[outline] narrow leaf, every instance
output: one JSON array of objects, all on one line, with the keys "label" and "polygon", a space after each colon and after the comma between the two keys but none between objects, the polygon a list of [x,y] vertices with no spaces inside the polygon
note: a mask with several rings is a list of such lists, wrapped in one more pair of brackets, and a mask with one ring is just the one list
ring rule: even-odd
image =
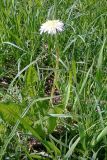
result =
[{"label": "narrow leaf", "polygon": [[69,149],[65,156],[64,155],[64,160],[70,158],[68,157],[72,156],[72,154],[75,148],[79,142],[80,141],[80,137],[79,136]]}]

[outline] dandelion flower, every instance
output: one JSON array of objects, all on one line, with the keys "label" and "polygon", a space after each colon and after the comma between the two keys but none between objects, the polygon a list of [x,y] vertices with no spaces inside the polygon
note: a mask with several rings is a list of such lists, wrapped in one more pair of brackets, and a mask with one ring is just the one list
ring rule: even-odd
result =
[{"label": "dandelion flower", "polygon": [[46,33],[53,35],[57,33],[58,32],[62,32],[63,30],[64,25],[62,21],[58,20],[49,20],[47,21],[41,25],[40,30],[40,34],[48,32]]}]

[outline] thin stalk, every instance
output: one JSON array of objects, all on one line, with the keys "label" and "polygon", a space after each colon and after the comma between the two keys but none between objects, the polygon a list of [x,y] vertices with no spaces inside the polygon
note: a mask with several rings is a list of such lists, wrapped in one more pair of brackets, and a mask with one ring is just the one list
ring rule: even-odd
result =
[{"label": "thin stalk", "polygon": [[[55,36],[55,44],[56,58],[56,64],[55,69],[54,78],[53,85],[51,93],[51,97],[53,97],[55,89],[55,88],[57,85],[58,87],[57,82],[59,78],[58,70],[59,68],[59,52],[60,54],[58,44],[57,36]],[[52,99],[51,100],[52,102]]]},{"label": "thin stalk", "polygon": [[57,18],[56,17],[57,5],[57,0],[54,0],[54,10],[53,19]]}]

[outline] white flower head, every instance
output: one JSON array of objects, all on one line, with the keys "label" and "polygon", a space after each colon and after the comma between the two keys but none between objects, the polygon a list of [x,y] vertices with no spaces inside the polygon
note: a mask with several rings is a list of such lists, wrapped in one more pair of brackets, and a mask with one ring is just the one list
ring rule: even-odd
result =
[{"label": "white flower head", "polygon": [[63,30],[64,25],[62,21],[58,20],[49,20],[47,21],[41,25],[40,30],[40,34],[48,32],[46,33],[53,35],[57,33],[58,32],[62,32]]}]

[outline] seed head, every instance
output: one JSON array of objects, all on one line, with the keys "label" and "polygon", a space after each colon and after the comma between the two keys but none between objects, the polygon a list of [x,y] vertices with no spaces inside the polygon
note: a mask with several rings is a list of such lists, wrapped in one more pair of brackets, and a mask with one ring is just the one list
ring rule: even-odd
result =
[{"label": "seed head", "polygon": [[57,33],[58,32],[62,32],[63,30],[64,25],[62,21],[58,20],[49,20],[47,21],[41,25],[40,30],[40,34],[48,32],[46,33],[53,35]]}]

